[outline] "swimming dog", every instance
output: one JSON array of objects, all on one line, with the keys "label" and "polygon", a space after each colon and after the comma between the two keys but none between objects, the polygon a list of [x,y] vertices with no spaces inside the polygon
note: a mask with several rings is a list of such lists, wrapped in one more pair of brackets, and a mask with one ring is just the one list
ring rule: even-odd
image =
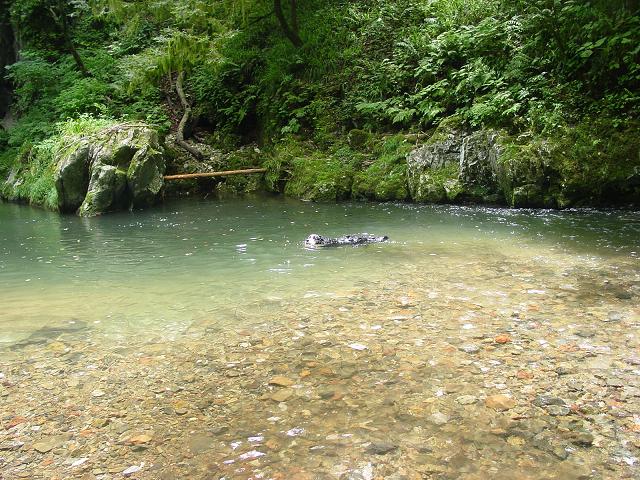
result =
[{"label": "swimming dog", "polygon": [[346,235],[335,238],[326,237],[316,234],[312,234],[308,236],[304,243],[305,247],[309,247],[313,248],[318,247],[339,246],[344,245],[358,245],[383,242],[388,240],[388,236],[377,236],[365,233],[361,234]]}]

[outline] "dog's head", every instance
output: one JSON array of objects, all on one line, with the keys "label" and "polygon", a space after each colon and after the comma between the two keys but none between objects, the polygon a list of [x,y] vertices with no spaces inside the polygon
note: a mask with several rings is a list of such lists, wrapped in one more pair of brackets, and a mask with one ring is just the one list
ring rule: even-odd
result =
[{"label": "dog's head", "polygon": [[310,234],[305,241],[305,246],[312,247],[322,245],[325,243],[323,237],[317,234]]}]

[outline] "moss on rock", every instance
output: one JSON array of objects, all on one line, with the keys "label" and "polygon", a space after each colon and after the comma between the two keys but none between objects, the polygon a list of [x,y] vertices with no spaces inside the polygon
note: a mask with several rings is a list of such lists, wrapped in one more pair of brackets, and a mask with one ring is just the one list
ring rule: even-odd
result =
[{"label": "moss on rock", "polygon": [[362,155],[339,143],[333,151],[323,151],[318,149],[316,145],[298,141],[295,137],[290,137],[273,148],[263,166],[269,170],[265,176],[266,187],[271,191],[284,192],[285,195],[311,201],[334,201],[350,198],[355,174],[361,168]]},{"label": "moss on rock", "polygon": [[402,136],[393,136],[382,141],[374,148],[373,153],[375,160],[365,168],[355,173],[352,189],[353,198],[370,199],[381,201],[406,200],[409,196],[409,189],[407,179],[407,164],[405,158],[411,147]]},{"label": "moss on rock", "polygon": [[318,201],[335,201],[349,198],[355,173],[354,165],[341,159],[322,155],[317,153],[309,157],[293,159],[292,165],[292,173],[290,179],[286,185],[284,194],[305,200]]},{"label": "moss on rock", "polygon": [[55,163],[52,156],[50,143],[44,142],[26,149],[14,157],[12,162],[7,159],[8,169],[8,175],[0,185],[0,196],[12,201],[23,202],[53,210],[58,210],[58,195],[55,185]]},{"label": "moss on rock", "polygon": [[611,120],[602,118],[591,121],[586,121],[575,127],[562,129],[557,137],[551,142],[550,153],[553,166],[557,173],[555,185],[557,203],[562,207],[577,206],[640,204],[640,124],[634,123],[623,130],[615,127]]},{"label": "moss on rock", "polygon": [[454,202],[463,191],[462,186],[458,179],[459,173],[459,167],[454,164],[449,164],[444,166],[430,170],[422,175],[420,185],[417,191],[421,202],[434,203],[445,203]]},{"label": "moss on rock", "polygon": [[0,187],[0,194],[8,199],[23,201],[50,209],[65,212],[79,212],[85,215],[92,215],[133,206],[140,207],[148,205],[155,199],[163,185],[163,176],[165,169],[164,152],[155,130],[143,124],[129,124],[100,119],[82,118],[59,124],[57,134],[35,145],[16,157],[8,169],[10,173]]}]

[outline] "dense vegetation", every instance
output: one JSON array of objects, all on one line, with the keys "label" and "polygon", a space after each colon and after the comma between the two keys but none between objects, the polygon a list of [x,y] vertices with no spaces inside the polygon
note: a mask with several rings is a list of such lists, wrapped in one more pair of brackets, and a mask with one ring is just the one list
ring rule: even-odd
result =
[{"label": "dense vegetation", "polygon": [[469,129],[496,128],[516,138],[521,134],[553,140],[563,154],[587,165],[581,175],[591,175],[596,183],[621,168],[628,177],[628,162],[638,162],[640,95],[640,19],[637,0],[292,0],[283,4],[279,0],[155,1],[0,0],[3,12],[0,24],[12,24],[20,59],[5,69],[13,91],[12,117],[16,122],[0,133],[0,176],[5,176],[16,161],[29,162],[35,144],[41,149],[56,143],[45,139],[60,134],[61,122],[81,118],[84,124],[118,119],[142,119],[158,126],[165,133],[177,131],[183,111],[175,86],[181,79],[194,114],[190,123],[201,141],[229,151],[256,141],[266,153],[272,174],[266,179],[273,189],[283,188],[282,177],[294,176],[286,188],[289,194],[312,198],[359,197],[385,199],[407,199],[402,160],[411,142],[449,117]]}]

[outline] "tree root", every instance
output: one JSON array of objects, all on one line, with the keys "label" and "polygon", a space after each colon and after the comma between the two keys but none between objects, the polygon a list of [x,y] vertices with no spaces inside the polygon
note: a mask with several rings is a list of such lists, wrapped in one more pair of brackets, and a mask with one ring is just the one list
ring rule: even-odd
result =
[{"label": "tree root", "polygon": [[176,81],[175,87],[184,111],[183,115],[179,123],[176,136],[176,142],[184,149],[200,161],[205,160],[205,155],[199,150],[185,140],[185,129],[191,119],[192,111],[191,106],[188,101],[184,92],[183,86],[184,78],[184,71],[181,71]]}]

